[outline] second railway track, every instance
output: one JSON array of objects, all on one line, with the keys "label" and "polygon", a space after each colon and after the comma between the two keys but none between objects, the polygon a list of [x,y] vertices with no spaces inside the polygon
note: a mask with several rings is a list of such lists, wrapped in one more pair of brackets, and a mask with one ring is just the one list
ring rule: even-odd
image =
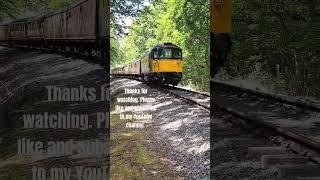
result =
[{"label": "second railway track", "polygon": [[[230,123],[235,125],[228,130],[228,128],[222,131],[233,131],[234,128],[241,126],[244,130],[249,132],[248,134],[240,133],[239,137],[230,138],[230,132],[223,132],[227,136],[214,135],[210,138],[214,141],[218,138],[222,138],[228,143],[232,142],[241,149],[246,148],[246,156],[254,156],[260,158],[260,164],[262,171],[269,169],[274,169],[274,177],[277,179],[320,179],[320,156],[317,142],[304,136],[301,132],[285,127],[279,122],[292,115],[297,115],[301,113],[300,118],[307,113],[313,112],[318,113],[314,108],[309,108],[300,104],[294,107],[294,102],[284,103],[287,101],[280,101],[276,98],[268,98],[267,94],[259,95],[259,92],[252,93],[243,88],[238,88],[233,86],[229,88],[228,84],[220,83],[210,95],[206,93],[197,92],[177,87],[162,87],[156,86],[155,88],[165,91],[175,96],[202,107],[208,111],[210,108],[210,99],[211,97],[213,107],[211,111],[212,118],[217,115],[229,116],[232,118],[226,118],[226,123]],[[212,133],[219,133],[223,125],[218,121],[216,122],[212,121],[211,128]],[[274,112],[273,120],[277,119],[279,123],[272,123],[272,118],[268,121],[264,118],[269,114],[261,113],[263,110],[267,111]],[[266,139],[265,143],[256,143],[260,139]],[[222,178],[219,174],[216,179]],[[241,138],[244,134],[246,138]],[[276,112],[282,112],[278,115]]]},{"label": "second railway track", "polygon": [[[270,142],[277,146],[271,147],[252,148],[248,147],[248,151],[260,151],[261,155],[262,166],[271,163],[275,167],[279,169],[279,179],[320,179],[320,142],[318,136],[317,124],[319,108],[307,103],[299,102],[275,95],[243,88],[217,81],[211,81],[211,85],[213,90],[212,95],[212,99],[215,110],[219,109],[231,114],[237,118],[245,128],[250,129],[256,133],[268,138]],[[293,153],[286,154],[279,153],[278,148],[284,148]]]}]

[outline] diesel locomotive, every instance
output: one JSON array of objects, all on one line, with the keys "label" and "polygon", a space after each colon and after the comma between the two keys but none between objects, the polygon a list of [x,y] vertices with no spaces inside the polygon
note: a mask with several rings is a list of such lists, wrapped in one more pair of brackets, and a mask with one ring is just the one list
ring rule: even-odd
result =
[{"label": "diesel locomotive", "polygon": [[142,79],[147,82],[167,85],[171,85],[175,86],[178,85],[182,78],[183,67],[182,54],[182,50],[176,45],[172,43],[165,43],[163,44],[159,44],[154,47],[141,58],[127,65],[124,65],[120,67],[112,68],[110,73],[114,76],[137,77]]}]

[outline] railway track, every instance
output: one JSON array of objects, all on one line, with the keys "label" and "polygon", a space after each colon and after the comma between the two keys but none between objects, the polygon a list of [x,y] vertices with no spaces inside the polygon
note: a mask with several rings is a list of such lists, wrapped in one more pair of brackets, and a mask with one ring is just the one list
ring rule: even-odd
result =
[{"label": "railway track", "polygon": [[[212,139],[222,138],[228,142],[241,144],[239,150],[244,147],[247,155],[250,159],[252,157],[258,158],[262,169],[274,169],[274,177],[278,179],[320,179],[320,149],[319,147],[320,143],[305,135],[299,129],[284,127],[282,123],[278,124],[274,122],[275,118],[279,121],[298,115],[301,121],[304,117],[311,113],[319,113],[319,108],[313,105],[289,99],[288,98],[243,88],[216,81],[211,81],[214,88],[212,100],[215,111],[210,113],[214,116],[217,114],[231,114],[231,118],[226,118],[228,123],[239,125],[244,129],[252,133],[238,133],[235,137],[229,138],[230,131],[240,131],[236,128],[232,128],[223,130],[225,134],[229,134],[225,137],[213,134]],[[178,87],[166,86],[161,88],[162,91],[165,91],[177,97],[200,106],[206,110],[210,110],[210,94],[201,92],[197,92]],[[216,127],[219,134],[221,123],[213,122],[215,125],[211,127],[211,131],[215,134]],[[273,120],[269,116],[263,113],[265,111],[273,112],[272,116]],[[251,137],[256,135],[260,137]]]},{"label": "railway track", "polygon": [[210,96],[208,93],[193,91],[179,87],[165,86],[161,88],[162,90],[172,94],[177,97],[180,98],[181,98],[195,104],[207,110],[208,111],[210,111]]},{"label": "railway track", "polygon": [[319,111],[319,108],[311,104],[289,99],[288,98],[243,88],[217,81],[212,80],[210,85],[214,88],[213,94],[213,104],[215,109],[224,111],[231,114],[237,119],[235,123],[241,123],[243,127],[252,131],[266,138],[271,142],[272,146],[252,147],[248,147],[248,154],[259,154],[261,158],[261,164],[263,168],[271,167],[277,169],[276,174],[279,179],[320,179],[320,144],[317,138],[318,132],[314,131],[317,124],[315,121],[310,122],[310,117],[316,117]]},{"label": "railway track", "polygon": [[291,99],[287,97],[274,94],[266,93],[261,91],[244,88],[237,86],[229,84],[219,81],[215,80],[211,80],[212,86],[218,90],[221,89],[236,91],[242,92],[249,93],[253,95],[272,100],[286,104],[310,110],[317,112],[320,112],[320,107],[308,102],[299,100]]},{"label": "railway track", "polygon": [[[284,128],[280,125],[269,122],[262,118],[266,114],[260,114],[259,107],[271,111],[275,108],[274,112],[282,111],[282,114],[275,113],[274,115],[280,115],[284,116],[288,112],[296,111],[295,115],[300,112],[302,116],[307,112],[318,112],[317,107],[277,96],[235,86],[213,81],[214,90],[213,94],[213,104],[215,111],[210,113],[214,116],[224,114],[231,114],[231,118],[224,118],[226,122],[237,126],[225,128],[222,122],[212,122],[211,129],[212,134],[210,138],[214,141],[221,138],[232,146],[231,150],[246,151],[244,158],[257,158],[262,172],[272,168],[274,175],[267,178],[273,177],[279,179],[320,179],[320,151],[318,147],[320,144],[304,136],[298,131],[292,129]],[[206,93],[191,91],[183,88],[168,86],[159,88],[179,98],[180,98],[197,105],[209,111],[210,109],[210,95]],[[213,166],[213,177],[220,178],[214,174],[219,174]],[[245,130],[245,132],[241,132],[240,127]],[[255,111],[257,113],[252,113],[250,109]],[[267,109],[266,106],[272,106]],[[229,136],[235,132],[235,135]],[[214,154],[218,152],[210,152]],[[289,109],[292,111],[285,111]]]},{"label": "railway track", "polygon": [[[205,92],[201,92],[189,90],[181,87],[166,86],[150,85],[148,85],[158,89],[171,94],[177,97],[187,101],[191,103],[195,104],[201,107],[207,111],[210,111],[210,94]],[[144,81],[140,79],[136,78],[130,78],[128,79],[133,79],[144,83]]]},{"label": "railway track", "polygon": [[[318,164],[320,163],[320,143],[315,139],[310,138],[312,134],[306,134],[298,128],[291,128],[280,126],[284,124],[276,124],[274,120],[276,117],[285,118],[289,118],[298,115],[302,119],[306,116],[320,112],[318,108],[311,104],[296,101],[281,97],[243,88],[238,87],[219,82],[212,81],[214,89],[213,96],[213,103],[215,110],[214,112],[221,110],[239,118],[231,117],[228,121],[236,124],[240,122],[245,127],[267,138],[269,143],[253,143],[257,139],[245,138],[224,138],[228,141],[233,143],[242,142],[246,147],[248,154],[261,156],[261,163],[263,168],[274,167],[279,167],[279,176],[283,178],[291,179],[300,177],[300,179],[309,175],[320,177],[320,169]],[[183,88],[168,86],[170,87],[161,87],[161,90],[166,91],[178,97],[200,106],[209,111],[210,107],[210,95],[207,93],[191,91]],[[272,111],[274,116],[264,113],[266,111]],[[227,129],[223,131],[225,133],[230,130]],[[215,131],[214,126],[212,131]],[[264,118],[266,115],[268,118]]]}]

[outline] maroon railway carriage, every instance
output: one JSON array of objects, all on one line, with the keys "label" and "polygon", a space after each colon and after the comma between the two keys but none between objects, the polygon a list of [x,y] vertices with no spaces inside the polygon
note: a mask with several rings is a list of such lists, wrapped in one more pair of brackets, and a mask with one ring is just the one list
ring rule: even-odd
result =
[{"label": "maroon railway carriage", "polygon": [[19,45],[25,44],[27,39],[27,30],[26,23],[27,19],[20,19],[22,20],[17,20],[10,23],[8,23],[8,27],[7,38],[6,36],[7,41],[11,44],[13,43]]},{"label": "maroon railway carriage", "polygon": [[140,65],[140,60],[137,60],[135,61],[131,64],[129,66],[129,71],[126,71],[132,76],[140,76],[141,72]]},{"label": "maroon railway carriage", "polygon": [[6,24],[2,24],[4,25],[0,25],[0,44],[4,44],[7,40],[8,32],[8,25]]},{"label": "maroon railway carriage", "polygon": [[122,76],[136,78],[141,76],[141,69],[140,60],[137,60],[132,63],[131,64],[120,67],[119,67],[112,69],[110,73],[117,76]]},{"label": "maroon railway carriage", "polygon": [[39,47],[44,38],[43,33],[43,23],[44,17],[42,16],[37,17],[28,19],[26,23],[27,23],[27,38],[26,45],[29,47],[36,48],[34,47]]},{"label": "maroon railway carriage", "polygon": [[104,58],[108,54],[109,40],[109,0],[81,0],[59,11],[52,12],[42,16],[14,21],[0,26],[0,41],[5,44],[19,46],[25,46],[37,48],[50,49],[63,51],[86,52],[90,53],[95,52]]}]

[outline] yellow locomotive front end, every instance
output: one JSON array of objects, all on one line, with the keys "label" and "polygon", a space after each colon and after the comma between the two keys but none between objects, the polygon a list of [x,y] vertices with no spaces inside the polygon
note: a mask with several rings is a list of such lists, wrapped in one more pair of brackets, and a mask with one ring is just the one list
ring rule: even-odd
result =
[{"label": "yellow locomotive front end", "polygon": [[171,43],[165,43],[162,45],[156,45],[151,52],[150,60],[151,77],[153,81],[156,81],[162,84],[170,84],[176,86],[181,81],[182,77],[183,67],[182,54],[182,50],[177,46]]}]

